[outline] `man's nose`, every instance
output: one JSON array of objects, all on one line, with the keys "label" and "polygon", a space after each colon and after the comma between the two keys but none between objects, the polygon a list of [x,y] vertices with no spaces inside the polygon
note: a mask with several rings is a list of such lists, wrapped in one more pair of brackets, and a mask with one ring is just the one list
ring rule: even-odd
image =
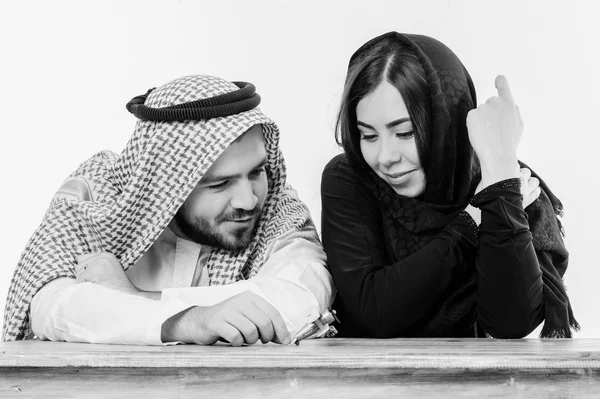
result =
[{"label": "man's nose", "polygon": [[254,210],[258,202],[258,197],[254,193],[253,188],[251,182],[246,180],[247,181],[240,181],[236,186],[233,196],[231,200],[231,206],[235,209],[241,209],[249,211]]}]

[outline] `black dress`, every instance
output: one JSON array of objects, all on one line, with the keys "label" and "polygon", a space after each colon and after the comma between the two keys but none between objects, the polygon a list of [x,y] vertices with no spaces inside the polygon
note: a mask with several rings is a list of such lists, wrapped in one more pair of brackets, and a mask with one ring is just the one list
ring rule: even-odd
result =
[{"label": "black dress", "polygon": [[[534,330],[544,320],[543,282],[539,262],[552,262],[548,257],[537,258],[533,245],[526,212],[522,208],[522,198],[519,187],[508,187],[491,190],[477,201],[483,214],[478,238],[467,217],[460,215],[423,248],[400,261],[396,259],[385,237],[380,206],[367,181],[350,166],[345,155],[341,154],[332,159],[323,172],[321,189],[322,203],[322,239],[328,258],[329,268],[339,293],[333,306],[342,322],[339,326],[340,337],[423,337],[422,327],[433,317],[448,295],[459,286],[469,268],[476,267],[476,306],[472,312],[439,336],[467,337],[480,336],[484,332],[498,338],[520,338]],[[476,320],[479,332],[473,327]]]},{"label": "black dress", "polygon": [[[425,36],[389,32],[366,43],[351,56],[345,91],[349,110],[355,109],[364,89],[356,89],[352,78],[389,64],[372,61],[388,51],[396,51],[395,55],[412,53],[420,63],[427,81],[428,95],[419,100],[430,119],[415,136],[415,145],[425,145],[419,153],[419,161],[427,179],[423,193],[417,198],[400,196],[370,168],[349,143],[358,133],[346,128],[345,154],[333,158],[323,171],[321,188],[322,204],[322,238],[332,276],[338,292],[334,306],[340,317],[339,336],[372,337],[467,337],[490,335],[499,338],[518,338],[528,335],[543,321],[542,337],[571,337],[571,329],[578,329],[562,279],[568,265],[568,253],[563,243],[559,218],[563,206],[541,178],[532,169],[532,175],[540,180],[541,195],[523,211],[519,178],[497,182],[473,196],[481,177],[478,160],[470,143],[466,120],[469,111],[477,106],[475,88],[467,70],[455,54],[441,42]],[[464,210],[469,203],[480,209],[482,221],[478,232],[474,221]],[[345,126],[356,126],[357,120],[350,120]],[[350,111],[347,118],[356,118]]]}]

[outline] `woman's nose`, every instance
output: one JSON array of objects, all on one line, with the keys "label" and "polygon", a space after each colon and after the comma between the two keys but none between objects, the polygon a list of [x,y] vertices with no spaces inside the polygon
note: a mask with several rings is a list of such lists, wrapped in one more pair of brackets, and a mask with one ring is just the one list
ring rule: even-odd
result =
[{"label": "woman's nose", "polygon": [[402,157],[402,153],[399,145],[392,140],[386,139],[381,140],[381,145],[379,149],[378,160],[380,164],[387,167],[393,164],[401,161]]}]

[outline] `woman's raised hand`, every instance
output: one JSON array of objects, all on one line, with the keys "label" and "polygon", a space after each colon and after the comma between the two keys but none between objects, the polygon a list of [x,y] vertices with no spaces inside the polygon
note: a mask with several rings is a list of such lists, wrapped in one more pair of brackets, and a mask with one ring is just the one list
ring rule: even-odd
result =
[{"label": "woman's raised hand", "polygon": [[470,141],[480,161],[482,173],[482,182],[483,188],[502,180],[519,177],[519,169],[516,152],[523,132],[523,122],[518,107],[515,103],[507,79],[500,74],[495,80],[498,96],[489,98],[486,103],[470,111],[467,116],[467,126]]},{"label": "woman's raised hand", "polygon": [[523,209],[527,208],[530,205],[540,196],[541,192],[540,184],[539,179],[531,176],[531,171],[527,168],[520,168],[521,192],[523,196]]}]

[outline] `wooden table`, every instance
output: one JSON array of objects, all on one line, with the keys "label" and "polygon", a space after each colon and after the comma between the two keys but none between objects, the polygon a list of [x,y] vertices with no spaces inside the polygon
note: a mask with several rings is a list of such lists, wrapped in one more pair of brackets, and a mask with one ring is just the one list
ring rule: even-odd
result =
[{"label": "wooden table", "polygon": [[0,398],[21,398],[35,396],[49,398],[91,397],[103,398],[166,397],[189,398],[203,397],[226,398],[265,397],[272,398],[308,397],[381,398],[395,397],[474,398],[498,397],[523,398],[600,398],[600,339],[549,340],[435,339],[323,339],[302,342],[300,346],[268,344],[234,348],[223,345],[208,347],[185,345],[169,347],[146,347],[28,341],[0,343]]}]

